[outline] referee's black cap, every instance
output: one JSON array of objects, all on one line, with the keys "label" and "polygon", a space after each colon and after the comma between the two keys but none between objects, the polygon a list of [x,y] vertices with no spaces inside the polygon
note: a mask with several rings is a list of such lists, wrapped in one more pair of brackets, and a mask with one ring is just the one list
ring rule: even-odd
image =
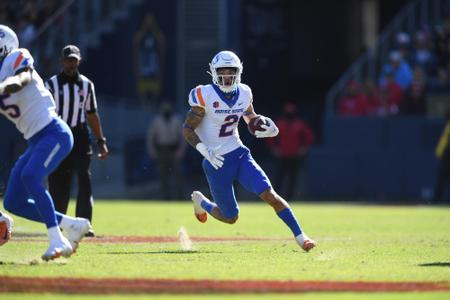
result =
[{"label": "referee's black cap", "polygon": [[66,45],[62,50],[62,57],[65,58],[75,58],[79,60],[81,59],[81,55],[80,51],[78,47],[74,45]]}]

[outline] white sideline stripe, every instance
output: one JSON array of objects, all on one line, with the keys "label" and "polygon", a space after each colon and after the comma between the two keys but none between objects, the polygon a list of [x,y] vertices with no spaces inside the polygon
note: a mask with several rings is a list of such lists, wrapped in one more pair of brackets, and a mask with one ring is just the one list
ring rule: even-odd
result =
[{"label": "white sideline stripe", "polygon": [[59,150],[61,147],[59,143],[57,143],[54,148],[53,148],[51,152],[44,163],[44,166],[46,169],[53,158]]}]

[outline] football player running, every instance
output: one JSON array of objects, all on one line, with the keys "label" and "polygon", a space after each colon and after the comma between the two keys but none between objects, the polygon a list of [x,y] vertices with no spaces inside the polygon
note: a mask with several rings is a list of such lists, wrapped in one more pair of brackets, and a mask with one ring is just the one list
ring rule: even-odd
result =
[{"label": "football player running", "polygon": [[[187,114],[183,129],[183,134],[188,143],[200,152],[204,158],[202,164],[210,189],[213,201],[209,200],[200,191],[194,191],[191,196],[193,202],[195,215],[200,222],[207,222],[207,213],[220,221],[231,224],[237,222],[239,211],[238,204],[234,193],[233,182],[237,181],[247,190],[257,195],[274,209],[277,214],[292,231],[299,246],[307,252],[316,246],[316,242],[305,235],[287,202],[273,190],[270,181],[265,173],[252,157],[248,148],[244,146],[239,137],[237,126],[242,116],[247,124],[256,116],[252,103],[253,99],[250,87],[240,82],[243,67],[239,57],[231,51],[220,51],[211,61],[210,68],[213,84],[200,85],[190,91],[189,98],[189,103],[191,107]],[[257,138],[272,137],[278,135],[278,129],[273,121],[265,116],[266,125],[260,125],[264,130],[259,130],[254,133]]]},{"label": "football player running", "polygon": [[[88,220],[66,216],[55,211],[51,197],[44,185],[44,178],[53,171],[70,151],[73,145],[73,137],[69,128],[56,114],[54,101],[50,93],[45,87],[41,78],[34,68],[32,56],[27,49],[19,48],[19,43],[16,35],[13,30],[6,26],[0,24],[0,113],[13,122],[28,142],[28,147],[25,152],[16,162],[9,179],[4,197],[4,208],[10,212],[27,219],[45,224],[48,230],[49,246],[46,252],[42,255],[42,259],[49,260],[62,256],[68,257],[75,251],[80,241],[88,231],[91,226]],[[63,236],[60,227],[66,232],[67,238]]]}]

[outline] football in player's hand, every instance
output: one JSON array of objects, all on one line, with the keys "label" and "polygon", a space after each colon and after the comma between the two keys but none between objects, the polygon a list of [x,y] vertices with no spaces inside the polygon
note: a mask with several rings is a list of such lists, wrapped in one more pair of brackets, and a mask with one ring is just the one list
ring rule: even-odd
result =
[{"label": "football in player's hand", "polygon": [[255,135],[255,131],[264,131],[267,129],[262,128],[261,125],[266,124],[264,125],[268,125],[268,123],[266,119],[262,116],[260,115],[255,116],[257,117],[252,118],[248,124],[248,129],[251,134]]}]

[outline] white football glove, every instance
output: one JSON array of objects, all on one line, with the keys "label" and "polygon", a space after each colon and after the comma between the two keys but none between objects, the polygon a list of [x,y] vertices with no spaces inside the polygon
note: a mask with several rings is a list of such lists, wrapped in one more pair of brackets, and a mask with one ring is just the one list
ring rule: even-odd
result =
[{"label": "white football glove", "polygon": [[268,125],[263,124],[263,125],[260,126],[266,130],[264,131],[255,130],[255,136],[258,138],[262,138],[273,137],[278,135],[279,131],[278,127],[276,126],[273,120],[268,117],[265,117],[265,118],[268,123]]},{"label": "white football glove", "polygon": [[216,170],[222,167],[223,165],[224,157],[221,155],[217,155],[217,151],[220,147],[220,146],[213,149],[209,149],[206,145],[202,143],[197,143],[196,148],[211,164]]},{"label": "white football glove", "polygon": [[3,95],[5,92],[6,84],[5,86],[4,82],[1,82],[0,85],[0,95]]}]

